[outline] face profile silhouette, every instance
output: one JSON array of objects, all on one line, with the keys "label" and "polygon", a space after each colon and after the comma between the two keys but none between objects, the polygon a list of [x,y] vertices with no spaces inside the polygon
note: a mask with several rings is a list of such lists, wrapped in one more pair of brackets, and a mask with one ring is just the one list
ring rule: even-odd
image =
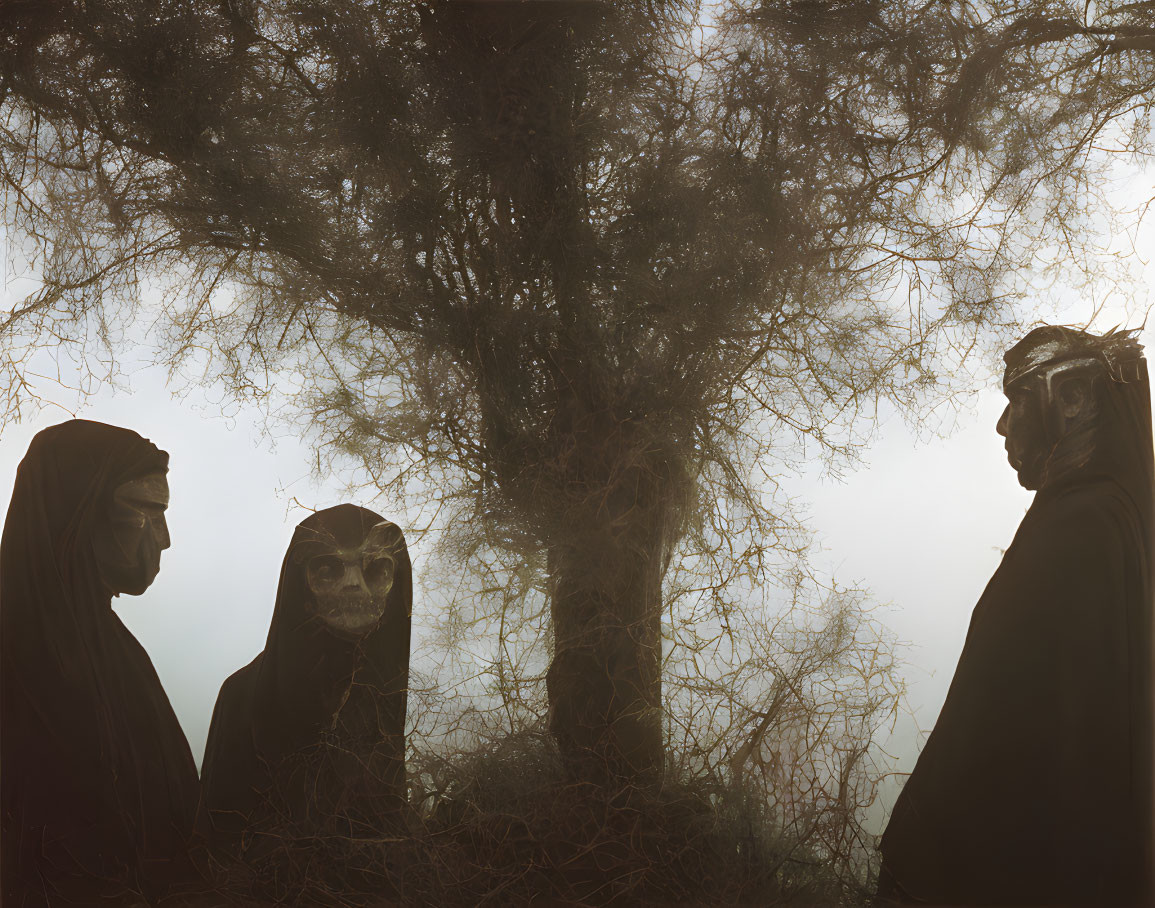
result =
[{"label": "face profile silhouette", "polygon": [[165,525],[168,455],[133,431],[88,420],[72,420],[37,433],[18,470],[0,546],[0,781],[3,824],[1,831],[3,904],[94,904],[105,899],[158,898],[171,885],[196,876],[188,856],[199,797],[197,772],[188,744],[148,655],[111,608],[115,593],[141,594],[158,574],[160,551],[170,543]]},{"label": "face profile silhouette", "polygon": [[155,472],[120,484],[114,491],[108,508],[98,519],[93,546],[101,576],[113,594],[141,595],[152,584],[160,570],[161,553],[171,545],[165,514],[169,501],[169,487],[165,473]]},{"label": "face profile silhouette", "polygon": [[1009,401],[996,426],[1021,484],[1037,494],[975,608],[945,703],[893,810],[881,844],[883,861],[878,895],[890,902],[951,905],[1150,905],[1152,900],[1152,737],[1152,582],[1155,493],[1150,388],[1143,352],[1130,331],[1098,336],[1059,326],[1043,326],[1007,351],[1004,390]]},{"label": "face profile silhouette", "polygon": [[1008,402],[995,428],[1004,438],[1008,459],[1025,488],[1036,491],[1065,472],[1083,467],[1091,458],[1097,440],[1101,397],[1108,391],[1107,381],[1121,382],[1109,372],[1129,367],[1139,354],[1131,349],[1135,342],[1128,337],[1115,338],[1100,348],[1091,335],[1052,326],[1035,330],[1007,352],[1003,386]]},{"label": "face profile silhouette", "polygon": [[996,430],[1004,439],[1008,460],[1018,475],[1020,483],[1025,489],[1036,490],[1041,482],[1042,467],[1046,454],[1046,436],[1041,402],[1038,395],[1029,388],[1018,386],[1005,389],[1008,403],[997,423]]}]

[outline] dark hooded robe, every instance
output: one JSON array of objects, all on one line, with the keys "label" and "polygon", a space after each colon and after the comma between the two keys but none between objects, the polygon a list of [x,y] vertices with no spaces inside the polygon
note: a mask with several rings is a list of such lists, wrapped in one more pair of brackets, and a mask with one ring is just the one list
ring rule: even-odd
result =
[{"label": "dark hooded robe", "polygon": [[[1095,447],[1088,462],[1061,472],[1042,486],[974,611],[960,659],[942,711],[895,806],[882,841],[883,867],[880,894],[906,902],[944,905],[1152,905],[1152,688],[1151,669],[1153,466],[1150,392],[1145,361],[1137,360],[1127,381],[1101,375]],[[1065,455],[1060,444],[1051,460],[1061,464]]]},{"label": "dark hooded robe", "polygon": [[132,431],[86,420],[72,420],[37,433],[20,465],[0,544],[0,807],[2,814],[3,904],[8,908],[49,904],[96,904],[100,898],[137,893],[154,900],[171,884],[192,875],[187,853],[198,804],[198,778],[189,746],[147,653],[111,608],[112,593],[101,579],[92,540],[119,484],[167,469],[168,455]]},{"label": "dark hooded robe", "polygon": [[396,530],[394,579],[381,620],[370,633],[356,640],[336,636],[312,615],[305,565],[294,553],[315,538],[331,538],[341,547],[356,547],[383,518],[369,510],[347,504],[314,513],[297,527],[283,563],[273,617],[263,653],[224,681],[216,703],[208,737],[202,775],[205,804],[219,844],[227,851],[253,860],[284,841],[329,835],[361,840],[395,832],[406,798],[404,722],[406,714],[413,573],[402,535]]}]

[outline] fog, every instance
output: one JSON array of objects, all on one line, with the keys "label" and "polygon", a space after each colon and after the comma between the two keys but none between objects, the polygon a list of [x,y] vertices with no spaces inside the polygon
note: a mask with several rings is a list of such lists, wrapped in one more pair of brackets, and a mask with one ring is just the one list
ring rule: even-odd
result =
[{"label": "fog", "polygon": [[[142,597],[120,597],[115,609],[151,655],[199,764],[219,684],[261,651],[273,607],[281,561],[294,526],[312,510],[351,500],[398,520],[397,503],[349,492],[340,477],[314,475],[312,451],[300,437],[268,428],[262,411],[223,400],[220,391],[180,385],[174,396],[163,368],[145,365],[130,370],[120,387],[103,387],[86,399],[47,379],[38,388],[45,404],[31,419],[7,426],[0,437],[0,501],[8,502],[16,468],[36,431],[74,416],[130,427],[170,453],[172,549],[165,553],[159,578]],[[817,467],[784,484],[817,534],[816,565],[842,584],[859,584],[869,590],[879,618],[903,643],[908,709],[884,743],[899,773],[909,772],[944,700],[972,610],[1032,498],[1019,486],[994,427],[1005,402],[998,385],[998,362],[975,363],[983,388],[957,400],[957,415],[934,414],[916,431],[896,416],[882,419],[862,459],[836,477]],[[1071,299],[1057,311],[1040,311],[1039,318],[1080,323],[1099,307],[1095,329],[1140,322],[1155,269],[1145,265],[1131,299]],[[414,638],[435,618],[422,603],[421,576],[429,558],[429,540],[415,539],[405,525],[415,571]],[[896,780],[885,788],[879,821],[899,790]],[[1152,195],[1151,178],[1136,174],[1129,186]],[[1141,251],[1151,240],[1145,227],[1135,244]],[[1155,344],[1155,329],[1140,337],[1150,350]],[[16,294],[7,280],[9,306]]]},{"label": "fog", "polygon": [[[166,372],[158,367],[134,372],[129,390],[104,389],[75,410],[76,416],[130,427],[170,452],[172,549],[164,553],[160,577],[143,596],[118,598],[116,611],[149,651],[199,761],[219,683],[261,651],[272,611],[282,556],[295,525],[312,509],[330,506],[348,498],[340,478],[319,479],[312,473],[310,449],[296,436],[265,436],[260,412],[242,409],[227,419],[209,394],[194,390],[174,399],[165,386]],[[944,697],[973,606],[1031,499],[1018,485],[993,426],[1004,404],[997,386],[979,393],[949,438],[919,442],[899,419],[883,424],[863,463],[839,480],[818,474],[799,477],[790,488],[805,501],[821,547],[819,561],[841,583],[857,582],[870,589],[883,621],[907,644],[909,702],[919,725],[929,729]],[[52,405],[27,422],[6,428],[0,446],[0,499],[9,500],[16,468],[35,432],[74,415]],[[909,768],[914,756],[910,727],[901,729],[900,763]],[[427,554],[421,542],[411,545],[418,579]],[[389,502],[358,500],[390,517]],[[415,596],[415,621],[420,624],[421,599]]]}]

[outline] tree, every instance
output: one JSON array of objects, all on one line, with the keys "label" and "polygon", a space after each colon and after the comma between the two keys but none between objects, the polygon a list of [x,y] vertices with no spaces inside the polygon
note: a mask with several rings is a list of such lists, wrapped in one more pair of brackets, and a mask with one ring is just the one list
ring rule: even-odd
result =
[{"label": "tree", "polygon": [[[1054,235],[1031,225],[1041,186],[1073,185],[1051,155],[1026,156],[1041,114],[996,146],[983,138],[1016,111],[1013,88],[1062,69],[1057,57],[1026,75],[1005,61],[1033,50],[1028,26],[1001,21],[1002,6],[920,0],[785,0],[704,7],[687,2],[288,0],[10,0],[2,14],[3,169],[10,225],[33,241],[44,286],[4,320],[12,388],[24,377],[15,338],[74,338],[132,310],[132,289],[143,272],[181,275],[170,325],[173,360],[210,350],[212,372],[242,394],[260,390],[267,370],[290,359],[304,402],[331,451],[358,456],[383,485],[435,487],[485,547],[534,559],[548,576],[553,655],[547,678],[552,733],[575,774],[596,780],[655,780],[663,767],[661,674],[663,579],[686,558],[756,574],[779,526],[758,485],[799,442],[832,457],[853,447],[856,415],[886,398],[908,406],[941,392],[943,365],[957,362],[985,332],[1012,324],[1013,270]],[[1099,122],[1089,99],[1057,112],[1067,126]],[[1070,223],[1079,195],[1059,191],[1045,202]]]}]

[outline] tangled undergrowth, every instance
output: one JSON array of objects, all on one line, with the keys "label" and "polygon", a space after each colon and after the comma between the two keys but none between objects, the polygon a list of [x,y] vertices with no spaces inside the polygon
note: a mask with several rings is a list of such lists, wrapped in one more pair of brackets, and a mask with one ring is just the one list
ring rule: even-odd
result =
[{"label": "tangled undergrowth", "polygon": [[293,836],[291,830],[264,837],[276,845],[248,850],[258,858],[218,868],[215,891],[179,905],[281,905],[296,908],[374,908],[397,905],[477,906],[494,905],[768,905],[803,906],[866,905],[869,899],[866,879],[850,880],[800,840],[785,834],[761,797],[712,779],[668,776],[660,787],[616,790],[567,779],[558,756],[545,736],[523,735],[447,761],[440,775],[447,783],[413,806],[407,820],[410,834],[367,840],[338,835]]}]

